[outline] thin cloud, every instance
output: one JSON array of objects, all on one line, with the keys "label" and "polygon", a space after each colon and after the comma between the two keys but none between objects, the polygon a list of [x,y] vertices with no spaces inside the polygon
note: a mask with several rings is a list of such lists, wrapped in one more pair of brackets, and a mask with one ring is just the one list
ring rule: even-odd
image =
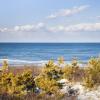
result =
[{"label": "thin cloud", "polygon": [[83,11],[89,7],[89,5],[83,5],[78,7],[74,7],[71,9],[62,9],[56,12],[55,13],[48,16],[47,15],[47,19],[53,19],[59,17],[70,16],[81,12],[82,11]]},{"label": "thin cloud", "polygon": [[50,27],[46,28],[49,30],[47,31],[54,32],[84,32],[82,31],[87,32],[91,32],[89,31],[93,32],[100,31],[100,23],[80,23],[82,24],[78,24],[67,26],[60,25],[55,27]]},{"label": "thin cloud", "polygon": [[100,23],[83,23],[71,25],[66,26],[62,25],[52,26],[45,25],[44,23],[39,23],[35,25],[28,25],[16,26],[10,29],[8,28],[2,28],[1,27],[0,32],[35,32],[33,31],[38,32],[42,30],[44,32],[53,32],[51,33],[60,32],[84,32],[82,31],[87,32],[91,32],[89,31],[93,32],[100,31]]},{"label": "thin cloud", "polygon": [[44,23],[37,23],[39,24],[34,25],[36,24],[28,25],[16,26],[15,26],[13,30],[16,31],[37,31],[44,27],[45,26]]},{"label": "thin cloud", "polygon": [[97,19],[100,19],[100,16],[96,16]]},{"label": "thin cloud", "polygon": [[41,22],[36,24],[23,25],[19,25],[15,26],[12,28],[0,28],[0,32],[27,32],[34,31],[38,31],[44,28],[45,26],[45,24]]},{"label": "thin cloud", "polygon": [[8,31],[8,28],[0,28],[0,32],[4,32]]}]

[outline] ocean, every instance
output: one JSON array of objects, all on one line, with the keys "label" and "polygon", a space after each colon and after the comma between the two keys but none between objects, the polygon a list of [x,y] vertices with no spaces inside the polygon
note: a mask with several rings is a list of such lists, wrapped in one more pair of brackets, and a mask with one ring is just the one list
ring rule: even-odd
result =
[{"label": "ocean", "polygon": [[1,64],[4,59],[8,59],[10,65],[11,64],[37,64],[46,63],[48,60],[53,59],[55,61],[57,61],[58,58],[62,56],[63,56],[65,61],[67,62],[71,61],[74,57],[78,59],[81,62],[86,62],[92,57],[96,57],[100,56],[100,43],[0,43],[0,62]]}]

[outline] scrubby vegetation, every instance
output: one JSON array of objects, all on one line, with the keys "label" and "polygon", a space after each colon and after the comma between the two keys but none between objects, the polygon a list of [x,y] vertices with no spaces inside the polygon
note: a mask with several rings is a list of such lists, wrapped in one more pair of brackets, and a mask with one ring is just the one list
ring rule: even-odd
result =
[{"label": "scrubby vegetation", "polygon": [[59,66],[55,65],[53,61],[49,61],[48,64],[46,64],[42,71],[40,75],[35,78],[36,86],[40,88],[41,90],[42,88],[42,93],[52,95],[52,94],[56,95],[60,94],[59,91],[59,90],[62,86],[59,82],[58,84],[58,80],[60,80],[61,79],[63,74],[62,70]]},{"label": "scrubby vegetation", "polygon": [[[16,68],[10,68],[7,62],[5,60],[3,63],[2,70],[0,73],[0,100],[8,100],[9,97],[9,100],[47,100],[58,100],[64,98],[66,94],[65,94],[60,91],[63,87],[63,83],[58,82],[62,79],[65,79],[69,81],[70,83],[73,82],[81,82],[86,88],[90,89],[96,87],[100,85],[100,59],[98,58],[94,58],[90,59],[86,67],[81,67],[78,65],[78,61],[75,59],[73,60],[71,64],[65,64],[64,60],[62,57],[58,59],[58,64],[55,64],[53,60],[50,60],[44,67],[38,68],[34,71],[34,67],[24,67],[23,70],[15,72]],[[62,66],[63,64],[63,68]]]},{"label": "scrubby vegetation", "polygon": [[81,68],[78,64],[78,62],[75,58],[69,66],[68,64],[63,67],[62,69],[63,73],[63,78],[64,78],[70,81],[71,82],[73,82],[82,81],[82,77],[83,78],[85,73],[83,72],[85,72],[84,68]]},{"label": "scrubby vegetation", "polygon": [[86,68],[85,69],[85,73],[86,77],[84,77],[85,86],[88,88],[92,88],[96,86],[100,85],[100,58],[91,58],[89,61],[89,62]]}]

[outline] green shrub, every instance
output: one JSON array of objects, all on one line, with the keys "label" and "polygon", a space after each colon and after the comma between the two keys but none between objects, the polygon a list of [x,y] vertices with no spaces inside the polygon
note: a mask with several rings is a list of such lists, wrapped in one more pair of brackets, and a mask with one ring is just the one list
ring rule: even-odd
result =
[{"label": "green shrub", "polygon": [[0,78],[0,84],[1,88],[0,91],[2,94],[5,93],[10,94],[11,96],[11,94],[20,96],[18,95],[24,95],[28,93],[26,92],[34,92],[35,88],[34,76],[33,78],[31,71],[27,70],[28,71],[25,71],[21,74],[14,75],[13,73],[8,73],[10,72],[6,73],[2,72],[2,74]]},{"label": "green shrub", "polygon": [[84,80],[85,86],[91,88],[93,88],[95,86],[100,85],[100,59],[98,58],[91,58],[89,61],[87,68],[85,69],[86,75],[85,79]]},{"label": "green shrub", "polygon": [[73,60],[70,66],[69,64],[68,64],[64,66],[63,70],[62,68],[64,75],[63,73],[63,77],[69,80],[70,81],[75,81],[76,78],[79,77],[80,71],[82,69],[79,68],[77,60]]},{"label": "green shrub", "polygon": [[60,86],[61,87],[59,83],[57,81],[61,79],[63,73],[62,72],[61,68],[59,66],[55,65],[53,61],[52,60],[48,62],[48,65],[47,63],[43,69],[41,74],[35,78],[36,85],[46,93],[49,94],[56,94],[59,90]]}]

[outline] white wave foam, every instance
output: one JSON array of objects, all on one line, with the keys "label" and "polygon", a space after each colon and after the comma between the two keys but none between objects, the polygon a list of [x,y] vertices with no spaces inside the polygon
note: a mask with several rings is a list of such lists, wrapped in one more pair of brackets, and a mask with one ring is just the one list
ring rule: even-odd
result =
[{"label": "white wave foam", "polygon": [[5,60],[6,60],[10,63],[8,64],[31,64],[42,65],[48,62],[49,61],[31,61],[23,60],[19,60],[15,59],[17,60],[7,59],[0,59],[0,63],[1,63]]},{"label": "white wave foam", "polygon": [[[25,60],[11,59],[0,59],[0,63],[1,63],[5,60],[8,61],[9,65],[25,65],[30,64],[37,65],[41,66],[39,65],[46,65],[44,64],[48,63],[49,60],[33,61]],[[60,67],[64,67],[66,64],[71,65],[71,61],[65,61],[65,63],[60,65],[62,66]],[[78,66],[83,67],[84,65],[84,63],[79,63]],[[58,65],[58,61],[54,61],[55,64]]]}]

